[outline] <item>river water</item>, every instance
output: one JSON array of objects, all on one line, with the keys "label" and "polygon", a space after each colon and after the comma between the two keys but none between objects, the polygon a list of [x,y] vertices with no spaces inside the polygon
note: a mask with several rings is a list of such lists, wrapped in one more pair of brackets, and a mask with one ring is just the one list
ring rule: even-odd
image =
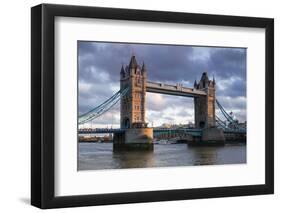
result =
[{"label": "river water", "polygon": [[134,168],[161,167],[187,166],[204,165],[240,164],[242,163],[246,163],[246,145],[241,143],[231,144],[226,144],[225,146],[213,147],[190,147],[185,144],[154,144],[154,151],[139,151],[117,152],[113,152],[113,143],[79,143],[78,170],[94,170],[111,169]]}]

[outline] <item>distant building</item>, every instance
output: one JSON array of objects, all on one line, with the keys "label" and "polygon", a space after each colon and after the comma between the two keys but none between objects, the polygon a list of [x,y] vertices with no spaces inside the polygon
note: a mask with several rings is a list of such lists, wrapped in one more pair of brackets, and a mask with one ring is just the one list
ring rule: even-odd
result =
[{"label": "distant building", "polygon": [[171,128],[172,125],[167,123],[165,123],[160,126],[163,128]]}]

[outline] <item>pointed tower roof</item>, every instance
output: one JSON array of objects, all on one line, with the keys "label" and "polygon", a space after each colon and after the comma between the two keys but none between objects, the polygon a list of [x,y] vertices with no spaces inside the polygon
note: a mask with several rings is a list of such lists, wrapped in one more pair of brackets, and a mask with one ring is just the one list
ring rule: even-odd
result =
[{"label": "pointed tower roof", "polygon": [[142,69],[142,72],[146,72],[147,71],[145,63],[143,61],[142,67],[141,71]]},{"label": "pointed tower roof", "polygon": [[194,84],[194,88],[198,87],[197,86],[197,81],[195,80]]},{"label": "pointed tower roof", "polygon": [[129,67],[130,69],[135,68],[137,68],[138,65],[136,59],[135,55],[132,55],[129,65]]},{"label": "pointed tower roof", "polygon": [[213,83],[215,86],[215,78],[213,74]]},{"label": "pointed tower roof", "polygon": [[120,74],[124,75],[125,74],[125,70],[123,64],[122,65],[121,69]]},{"label": "pointed tower roof", "polygon": [[203,72],[201,79],[201,81],[203,81],[208,82],[209,80],[207,72]]}]

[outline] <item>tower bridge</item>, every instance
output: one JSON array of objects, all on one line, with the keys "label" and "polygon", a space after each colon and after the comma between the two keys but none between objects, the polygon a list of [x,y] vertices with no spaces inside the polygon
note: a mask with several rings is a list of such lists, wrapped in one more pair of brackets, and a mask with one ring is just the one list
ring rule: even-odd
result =
[{"label": "tower bridge", "polygon": [[[206,72],[203,73],[199,82],[194,82],[193,88],[184,87],[182,84],[171,85],[162,83],[147,81],[147,69],[144,63],[140,66],[137,62],[136,58],[133,54],[127,67],[122,65],[120,73],[120,90],[106,101],[89,112],[79,116],[79,123],[85,123],[98,117],[107,111],[119,101],[120,101],[120,123],[121,131],[114,131],[114,149],[153,149],[153,128],[149,128],[145,119],[146,109],[146,92],[165,94],[169,95],[189,97],[194,99],[195,127],[200,133],[201,138],[200,141],[207,144],[216,143],[224,143],[225,139],[223,129],[217,127],[217,121],[215,112],[216,100],[216,83],[214,77],[211,81]],[[227,119],[231,119],[225,111]],[[218,105],[221,110],[223,110],[222,106]]]}]

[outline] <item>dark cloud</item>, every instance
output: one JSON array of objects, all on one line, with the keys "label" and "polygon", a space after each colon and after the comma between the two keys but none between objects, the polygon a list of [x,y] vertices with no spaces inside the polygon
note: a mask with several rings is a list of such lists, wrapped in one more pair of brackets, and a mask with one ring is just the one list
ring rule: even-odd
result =
[{"label": "dark cloud", "polygon": [[[119,89],[119,74],[122,63],[128,64],[132,53],[136,55],[139,65],[144,61],[148,70],[148,80],[160,82],[168,82],[173,84],[181,83],[191,88],[195,79],[199,80],[203,71],[207,71],[211,79],[214,74],[217,84],[217,97],[227,109],[246,112],[246,50],[242,48],[195,47],[191,46],[159,45],[136,44],[116,43],[88,42],[78,41],[78,48],[79,88],[79,113],[85,112],[96,106],[107,99]],[[159,113],[150,113],[152,117],[166,116],[162,113],[169,108],[173,108],[178,111],[178,115],[185,116],[190,116],[190,110],[193,110],[193,100],[186,98],[158,97],[160,100],[150,98],[148,93],[148,102],[147,106],[148,110],[159,111]],[[189,112],[184,111],[178,107],[183,105]],[[246,113],[240,118],[246,121]],[[106,119],[103,119],[103,123],[106,123]],[[119,114],[117,109],[115,113]]]},{"label": "dark cloud", "polygon": [[209,70],[213,70],[216,74],[222,78],[227,78],[235,76],[239,76],[245,80],[246,68],[246,49],[228,48],[217,48],[210,56],[210,60],[208,60],[208,64]]}]

